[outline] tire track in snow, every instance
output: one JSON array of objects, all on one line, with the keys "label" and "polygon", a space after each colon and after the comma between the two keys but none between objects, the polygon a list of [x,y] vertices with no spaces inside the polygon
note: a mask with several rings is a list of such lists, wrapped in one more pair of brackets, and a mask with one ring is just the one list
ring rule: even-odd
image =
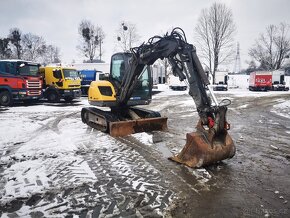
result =
[{"label": "tire track in snow", "polygon": [[[44,193],[32,195],[29,199],[18,199],[18,204],[26,205],[28,201],[32,202],[28,213],[37,213],[65,215],[93,215],[102,217],[108,215],[125,216],[150,216],[161,217],[162,212],[167,208],[174,194],[169,188],[169,184],[164,178],[162,174],[148,163],[140,154],[130,147],[102,133],[97,134],[93,130],[91,138],[85,139],[79,146],[78,156],[75,160],[47,159],[43,165],[50,166],[46,170],[51,173],[48,174],[50,187]],[[20,209],[14,212],[21,215],[28,215]],[[98,137],[97,142],[95,137]],[[39,184],[43,183],[40,180]]]}]

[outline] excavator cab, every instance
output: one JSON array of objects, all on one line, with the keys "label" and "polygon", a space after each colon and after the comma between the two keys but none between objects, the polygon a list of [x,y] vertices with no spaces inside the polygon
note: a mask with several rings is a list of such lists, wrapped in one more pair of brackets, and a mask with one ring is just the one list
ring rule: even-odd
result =
[{"label": "excavator cab", "polygon": [[[152,74],[150,66],[146,65],[145,65],[138,79],[134,89],[132,95],[128,101],[127,105],[129,106],[138,105],[146,105],[150,103],[152,98]],[[131,71],[130,67],[130,63],[129,62],[132,57],[132,53],[117,53],[112,56],[111,61],[109,80],[113,85],[117,91],[117,95],[122,91],[120,87],[126,74]]]},{"label": "excavator cab", "polygon": [[[130,64],[129,62],[132,57],[132,53],[115,53],[111,59],[110,72],[108,80],[96,81],[91,82],[90,87],[88,93],[89,104],[102,107],[109,107],[113,108],[118,106],[117,97],[124,91],[122,86],[121,86],[126,76],[130,71]],[[150,66],[145,65],[140,75],[137,80],[137,83],[130,98],[127,103],[127,106],[142,105],[147,105],[151,102],[152,96],[152,74]]]},{"label": "excavator cab", "polygon": [[[134,79],[133,78],[135,70],[130,62],[132,59],[132,53],[115,53],[111,59],[110,74],[108,80],[96,81],[91,82],[88,94],[89,104],[100,107],[107,107],[111,110],[102,110],[93,107],[83,108],[81,114],[83,122],[92,127],[101,131],[108,133],[112,136],[116,137],[129,135],[135,133],[142,132],[159,131],[167,130],[167,117],[161,117],[160,113],[142,108],[135,107],[139,105],[147,105],[151,102],[152,96],[152,74],[150,66],[146,65],[142,65],[140,69],[140,74]],[[121,95],[130,91],[131,89],[132,91],[125,105],[121,104],[119,99]],[[129,83],[134,80],[134,84]],[[127,87],[124,83],[129,84]]]}]

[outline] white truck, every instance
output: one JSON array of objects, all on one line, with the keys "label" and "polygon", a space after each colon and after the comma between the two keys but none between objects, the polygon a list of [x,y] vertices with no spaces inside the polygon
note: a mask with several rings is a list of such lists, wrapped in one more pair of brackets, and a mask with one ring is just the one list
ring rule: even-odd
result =
[{"label": "white truck", "polygon": [[228,77],[229,79],[228,72],[226,71],[216,71],[215,76],[215,82],[213,84],[213,90],[218,91],[227,91],[228,89]]},{"label": "white truck", "polygon": [[275,91],[288,91],[289,89],[289,87],[286,87],[285,78],[285,71],[283,70],[274,70],[276,71],[272,71],[272,90]]},{"label": "white truck", "polygon": [[174,91],[184,91],[188,89],[186,88],[188,88],[186,83],[184,81],[180,81],[178,77],[171,75],[169,75],[169,80],[168,78],[169,82],[168,80],[169,84],[169,88]]}]

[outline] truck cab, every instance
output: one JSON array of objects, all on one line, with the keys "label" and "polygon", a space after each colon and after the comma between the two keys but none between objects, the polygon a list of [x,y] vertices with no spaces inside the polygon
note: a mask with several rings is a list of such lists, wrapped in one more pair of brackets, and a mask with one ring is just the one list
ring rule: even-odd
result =
[{"label": "truck cab", "polygon": [[272,90],[275,91],[288,91],[289,89],[289,87],[286,87],[285,76],[285,71],[283,70],[274,70],[276,71],[272,71]]},{"label": "truck cab", "polygon": [[61,98],[62,99],[63,99],[67,102],[71,102],[73,99],[80,98],[81,94],[81,80],[79,74],[75,68],[66,67],[58,66],[47,66],[45,67],[41,67],[40,70],[43,79],[43,83],[44,97],[47,98],[49,102],[59,102]]},{"label": "truck cab", "polygon": [[21,60],[0,60],[0,105],[5,106],[11,106],[16,101],[26,101],[37,100],[42,97],[42,82],[41,77],[39,73],[39,64],[33,62]]},{"label": "truck cab", "polygon": [[228,89],[228,81],[229,75],[228,77],[228,72],[224,71],[216,71],[215,74],[215,81],[213,85],[213,90],[218,91],[227,91]]}]

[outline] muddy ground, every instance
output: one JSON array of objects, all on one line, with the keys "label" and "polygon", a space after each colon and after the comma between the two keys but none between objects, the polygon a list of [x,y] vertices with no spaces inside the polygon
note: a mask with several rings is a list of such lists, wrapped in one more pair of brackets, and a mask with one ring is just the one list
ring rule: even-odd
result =
[{"label": "muddy ground", "polygon": [[[272,95],[261,97],[238,97],[228,94],[232,102],[228,112],[228,120],[231,125],[230,133],[236,145],[236,154],[233,158],[205,168],[193,169],[171,162],[166,158],[177,153],[185,144],[185,134],[194,130],[198,117],[188,95],[157,96],[148,108],[160,110],[161,114],[169,117],[168,124],[169,130],[165,132],[159,132],[143,135],[113,138],[103,133],[93,130],[81,123],[79,109],[84,106],[79,101],[72,105],[59,105],[59,111],[54,113],[54,119],[44,108],[50,105],[34,105],[34,107],[41,107],[43,111],[32,116],[30,112],[17,110],[18,115],[29,118],[32,122],[38,122],[42,125],[37,136],[24,142],[6,143],[1,149],[2,156],[10,157],[9,161],[2,161],[0,168],[0,216],[7,217],[29,216],[34,217],[72,217],[76,215],[82,217],[289,217],[290,213],[290,119],[280,116],[272,112],[274,105],[281,101],[290,100],[290,95]],[[76,128],[82,129],[75,134],[79,139],[73,143],[76,147],[73,151],[48,155],[38,151],[33,155],[29,155],[20,159],[13,156],[21,146],[32,140],[43,140],[51,130],[57,135],[62,135],[69,127],[72,131]],[[26,170],[21,171],[23,180],[12,183],[14,195],[10,196],[4,191],[9,181],[13,179],[11,172],[12,165],[38,160],[44,168],[46,175],[37,177],[32,181],[28,179]],[[43,188],[23,196],[17,195],[17,190],[27,186]],[[1,122],[5,122],[14,109],[1,109]],[[75,110],[63,111],[63,107],[74,107]],[[218,98],[224,97],[225,93],[219,93]],[[63,158],[71,154],[73,159]],[[15,175],[14,180],[20,180]],[[149,137],[152,141],[145,141]]]}]

